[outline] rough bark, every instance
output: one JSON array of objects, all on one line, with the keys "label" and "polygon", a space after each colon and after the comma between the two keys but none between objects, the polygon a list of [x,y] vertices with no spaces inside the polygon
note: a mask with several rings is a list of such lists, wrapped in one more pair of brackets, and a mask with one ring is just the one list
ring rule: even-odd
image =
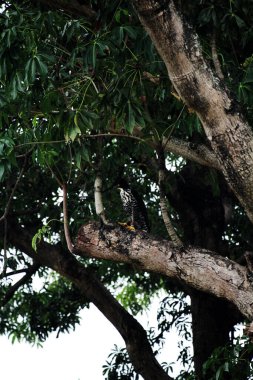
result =
[{"label": "rough bark", "polygon": [[[227,187],[220,175],[219,182],[220,190],[219,197],[215,196],[208,185],[204,183],[201,179],[206,174],[206,170],[202,167],[197,167],[188,162],[181,171],[179,176],[176,174],[173,182],[173,186],[167,187],[167,195],[173,207],[178,213],[180,222],[183,227],[185,241],[194,246],[199,246],[212,251],[218,252],[224,256],[229,255],[227,247],[222,238],[227,222],[225,216],[222,198],[227,196]],[[237,322],[241,321],[241,316],[232,309],[230,304],[223,300],[216,298],[209,294],[192,289],[187,289],[191,299],[191,306],[193,341],[195,375],[197,380],[204,379],[208,380],[214,375],[210,373],[203,377],[203,365],[217,347],[224,346],[230,342],[230,338],[229,333]]]},{"label": "rough bark", "polygon": [[[162,143],[164,151],[169,153],[170,152],[180,156],[186,159],[197,163],[203,166],[207,166],[216,169],[220,171],[221,167],[214,152],[213,152],[211,148],[204,144],[190,142],[179,139],[172,136],[162,138]],[[132,136],[142,138],[144,138],[143,132],[140,127],[135,127],[132,133]],[[153,138],[149,140],[145,140],[145,143],[152,147],[152,148],[156,149],[156,143]],[[122,134],[119,133],[118,136],[122,137]],[[117,136],[114,132],[113,136]],[[123,135],[124,137],[128,135]]]},{"label": "rough bark", "polygon": [[201,121],[207,136],[221,166],[224,175],[227,181],[246,211],[249,218],[253,222],[253,135],[238,106],[225,87],[218,78],[214,76],[203,57],[197,36],[187,23],[183,21],[182,15],[177,10],[173,1],[143,0],[133,0],[141,21],[150,36],[166,65],[172,83],[180,96],[190,108],[196,112]]},{"label": "rough bark", "polygon": [[168,139],[163,137],[164,150],[167,152],[171,152],[191,161],[195,162],[201,165],[211,167],[216,169],[220,171],[221,167],[213,151],[209,149],[206,145],[202,144],[196,144],[178,139],[173,137]]},{"label": "rough bark", "polygon": [[75,250],[80,256],[97,258],[132,264],[143,270],[159,273],[182,282],[194,288],[213,295],[219,298],[223,298],[234,304],[243,315],[251,320],[253,317],[253,287],[248,278],[246,268],[226,258],[219,256],[211,251],[190,247],[183,250],[178,249],[171,243],[165,240],[157,240],[152,238],[144,233],[138,233],[125,231],[120,228],[108,229],[104,235],[100,233],[95,223],[91,223],[80,228],[75,246]]},{"label": "rough bark", "polygon": [[77,286],[81,293],[97,307],[110,322],[111,322],[121,335],[125,342],[128,353],[136,372],[143,376],[144,380],[169,380],[172,378],[167,375],[156,359],[148,340],[144,329],[119,303],[96,277],[93,272],[84,267],[73,255],[68,252],[63,250],[59,245],[53,246],[45,242],[41,242],[38,246],[36,252],[32,249],[31,244],[32,235],[26,230],[12,224],[12,233],[10,238],[10,242],[23,252],[32,258],[37,264],[49,267],[54,270]]}]

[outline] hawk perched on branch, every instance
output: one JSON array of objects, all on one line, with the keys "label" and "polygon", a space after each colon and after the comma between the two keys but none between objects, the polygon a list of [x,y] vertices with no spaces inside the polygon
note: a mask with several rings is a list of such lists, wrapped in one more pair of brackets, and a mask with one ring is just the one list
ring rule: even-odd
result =
[{"label": "hawk perched on branch", "polygon": [[149,224],[146,207],[142,199],[137,192],[130,188],[127,182],[123,179],[121,179],[118,184],[118,188],[120,191],[120,196],[123,204],[123,208],[126,213],[130,218],[129,222],[131,226],[138,230],[142,230],[148,232],[149,232]]}]

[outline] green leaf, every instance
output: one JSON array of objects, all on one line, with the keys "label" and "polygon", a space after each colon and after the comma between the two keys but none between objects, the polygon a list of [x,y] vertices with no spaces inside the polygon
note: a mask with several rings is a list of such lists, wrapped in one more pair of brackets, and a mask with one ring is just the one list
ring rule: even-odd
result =
[{"label": "green leaf", "polygon": [[15,77],[17,90],[21,92],[25,91],[24,90],[23,81],[22,83],[21,74],[17,72],[16,71]]},{"label": "green leaf", "polygon": [[26,78],[28,82],[29,83],[33,83],[35,79],[36,71],[36,62],[34,58],[30,58],[27,63],[25,67]]},{"label": "green leaf", "polygon": [[77,136],[81,134],[81,131],[79,127],[77,126],[79,125],[75,125],[71,128],[68,128],[65,133],[65,140],[68,141],[70,140],[73,141],[75,140]]},{"label": "green leaf", "polygon": [[0,155],[4,154],[3,153],[4,147],[4,143],[0,141]]},{"label": "green leaf", "polygon": [[115,13],[114,17],[116,22],[119,23],[120,23],[121,9],[120,8],[118,9],[117,10]]},{"label": "green leaf", "polygon": [[223,367],[221,367],[223,366],[219,367],[216,373],[215,380],[220,380],[221,378],[221,376],[223,372]]},{"label": "green leaf", "polygon": [[41,76],[44,77],[47,75],[48,71],[48,69],[45,63],[41,61],[40,57],[38,56],[35,57],[35,58],[38,70]]},{"label": "green leaf", "polygon": [[1,58],[0,65],[0,78],[4,77],[6,75],[7,71],[7,67],[6,58]]},{"label": "green leaf", "polygon": [[74,117],[74,123],[77,128],[79,128],[78,123],[79,122],[78,118],[79,112],[77,111]]},{"label": "green leaf", "polygon": [[117,37],[117,41],[120,45],[122,43],[124,36],[124,29],[123,27],[119,27],[118,30]]},{"label": "green leaf", "polygon": [[51,238],[51,228],[49,224],[53,219],[46,224],[47,225],[42,226],[42,228],[38,230],[36,234],[33,236],[32,241],[32,247],[37,253],[37,246],[44,237]]},{"label": "green leaf", "polygon": [[137,33],[136,29],[132,28],[134,27],[128,26],[124,26],[124,28],[127,33],[132,39],[136,39],[137,35]]},{"label": "green leaf", "polygon": [[236,22],[239,28],[242,28],[246,26],[245,22],[238,16],[236,15],[234,15]]},{"label": "green leaf", "polygon": [[81,152],[81,155],[83,159],[87,162],[90,162],[89,152],[88,152],[87,148],[83,146],[83,148]]},{"label": "green leaf", "polygon": [[246,72],[244,80],[244,83],[253,83],[253,67],[251,66],[250,65]]},{"label": "green leaf", "polygon": [[90,124],[88,119],[85,115],[90,116],[91,119],[95,114],[91,113],[90,115],[88,112],[85,112],[85,114],[82,112],[77,111],[77,112],[74,117],[74,122],[77,128],[79,128],[79,133],[86,131],[86,129],[90,127]]},{"label": "green leaf", "polygon": [[77,152],[75,156],[76,164],[78,169],[80,170],[81,168],[81,153],[79,152]]},{"label": "green leaf", "polygon": [[92,65],[94,69],[96,65],[96,55],[97,47],[95,42],[92,47]]},{"label": "green leaf", "polygon": [[2,180],[5,170],[4,164],[0,164],[0,182]]},{"label": "green leaf", "polygon": [[80,131],[80,129],[78,128],[72,128],[69,132],[69,137],[71,141],[74,141]]},{"label": "green leaf", "polygon": [[131,105],[130,101],[128,101],[128,118],[126,126],[126,129],[131,135],[132,133],[136,123],[135,121],[135,117],[132,106]]},{"label": "green leaf", "polygon": [[32,248],[35,249],[33,250],[37,252],[37,245],[39,241],[40,243],[41,237],[41,236],[39,232],[38,232],[33,236],[32,241]]},{"label": "green leaf", "polygon": [[16,82],[15,78],[14,78],[11,83],[10,91],[10,95],[12,99],[15,99],[17,96],[17,89]]}]

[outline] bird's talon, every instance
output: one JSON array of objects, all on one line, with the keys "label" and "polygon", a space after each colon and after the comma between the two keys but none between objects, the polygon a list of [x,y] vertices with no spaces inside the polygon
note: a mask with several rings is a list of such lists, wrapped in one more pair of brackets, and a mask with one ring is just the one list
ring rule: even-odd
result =
[{"label": "bird's talon", "polygon": [[126,228],[127,230],[132,231],[136,231],[135,227],[131,225],[127,225]]},{"label": "bird's talon", "polygon": [[118,224],[124,227],[128,226],[127,225],[127,223],[121,222],[117,222]]},{"label": "bird's talon", "polygon": [[127,224],[129,223],[118,222],[118,224],[130,231],[135,231],[136,230],[134,226]]}]

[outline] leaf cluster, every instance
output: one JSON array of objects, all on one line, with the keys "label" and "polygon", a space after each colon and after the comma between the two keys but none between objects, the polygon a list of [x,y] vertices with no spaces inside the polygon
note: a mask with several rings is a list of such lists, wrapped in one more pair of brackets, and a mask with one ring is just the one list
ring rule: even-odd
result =
[{"label": "leaf cluster", "polygon": [[51,332],[57,332],[57,336],[61,333],[65,333],[75,328],[76,324],[79,324],[80,320],[78,313],[83,307],[88,305],[88,303],[76,288],[65,280],[59,278],[49,282],[39,291],[32,290],[31,283],[20,291],[14,295],[12,303],[9,303],[2,307],[1,314],[0,330],[2,334],[6,333],[11,337],[12,342],[17,341],[25,340],[31,343],[39,343],[45,341],[48,336]]}]

